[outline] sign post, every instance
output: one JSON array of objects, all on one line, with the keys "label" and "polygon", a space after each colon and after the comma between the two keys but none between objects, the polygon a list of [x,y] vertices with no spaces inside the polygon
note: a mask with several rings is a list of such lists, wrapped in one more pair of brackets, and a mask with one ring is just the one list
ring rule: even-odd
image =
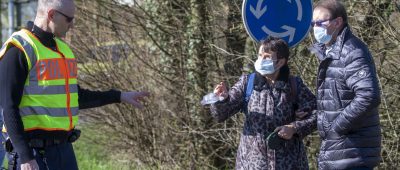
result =
[{"label": "sign post", "polygon": [[310,24],[312,19],[312,0],[244,0],[242,8],[242,15],[244,24],[247,32],[252,38],[254,40],[258,42],[265,39],[270,36],[277,37],[284,39],[288,44],[291,47],[295,46],[305,38],[308,33],[311,26]]}]

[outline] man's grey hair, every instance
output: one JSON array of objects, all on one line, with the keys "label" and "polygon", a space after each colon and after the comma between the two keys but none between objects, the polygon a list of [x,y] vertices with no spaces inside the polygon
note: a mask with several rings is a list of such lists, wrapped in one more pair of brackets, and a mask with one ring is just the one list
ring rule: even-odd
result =
[{"label": "man's grey hair", "polygon": [[38,6],[37,10],[38,14],[45,14],[47,13],[49,9],[54,9],[58,10],[63,8],[66,3],[66,2],[70,2],[74,0],[38,0]]}]

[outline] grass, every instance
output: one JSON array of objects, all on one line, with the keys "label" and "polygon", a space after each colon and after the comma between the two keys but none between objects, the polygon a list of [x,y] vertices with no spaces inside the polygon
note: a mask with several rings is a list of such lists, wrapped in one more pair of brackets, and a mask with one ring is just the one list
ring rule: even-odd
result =
[{"label": "grass", "polygon": [[[101,133],[105,133],[98,126],[94,125],[85,124],[85,126],[78,128],[82,130],[81,136],[78,141],[74,142],[73,145],[79,169],[82,170],[123,170],[146,169],[150,169],[152,168],[138,167],[133,163],[128,161],[120,160],[115,160],[115,156],[111,155],[110,154],[109,150],[98,144],[103,142],[92,142],[95,141],[102,141],[109,140],[111,137]],[[5,158],[2,165],[6,168],[8,167],[8,162],[7,158]]]},{"label": "grass", "polygon": [[111,169],[116,170],[123,170],[142,169],[137,167],[136,167],[131,163],[118,160],[110,159],[113,157],[109,153],[104,147],[99,144],[94,144],[93,140],[94,141],[102,141],[110,139],[106,134],[102,134],[101,135],[102,131],[98,129],[95,131],[96,128],[90,125],[86,125],[80,129],[82,129],[82,133],[81,137],[78,141],[73,144],[75,153],[77,159],[79,170],[107,170]]}]

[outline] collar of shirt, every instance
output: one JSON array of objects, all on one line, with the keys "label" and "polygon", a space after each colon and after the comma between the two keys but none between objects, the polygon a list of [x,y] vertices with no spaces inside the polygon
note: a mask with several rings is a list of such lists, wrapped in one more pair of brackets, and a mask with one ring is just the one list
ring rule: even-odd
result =
[{"label": "collar of shirt", "polygon": [[35,25],[31,21],[27,23],[26,29],[31,31],[39,40],[42,44],[51,49],[56,50],[56,43],[54,39],[54,34],[49,32],[47,32]]}]

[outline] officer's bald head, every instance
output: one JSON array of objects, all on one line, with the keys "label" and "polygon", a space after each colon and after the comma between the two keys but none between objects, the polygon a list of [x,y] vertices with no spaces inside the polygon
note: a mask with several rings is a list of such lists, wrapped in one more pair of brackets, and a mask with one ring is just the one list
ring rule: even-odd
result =
[{"label": "officer's bald head", "polygon": [[73,0],[39,0],[38,3],[37,15],[35,21],[35,25],[44,30],[52,33],[57,37],[65,37],[69,29],[73,27],[73,20],[75,16],[75,4]]},{"label": "officer's bald head", "polygon": [[75,4],[73,0],[39,0],[38,2],[37,15],[42,16],[46,16],[49,11],[49,10],[53,9],[58,11],[62,11],[68,15],[69,14],[70,14],[69,16],[73,15],[75,12]]}]

